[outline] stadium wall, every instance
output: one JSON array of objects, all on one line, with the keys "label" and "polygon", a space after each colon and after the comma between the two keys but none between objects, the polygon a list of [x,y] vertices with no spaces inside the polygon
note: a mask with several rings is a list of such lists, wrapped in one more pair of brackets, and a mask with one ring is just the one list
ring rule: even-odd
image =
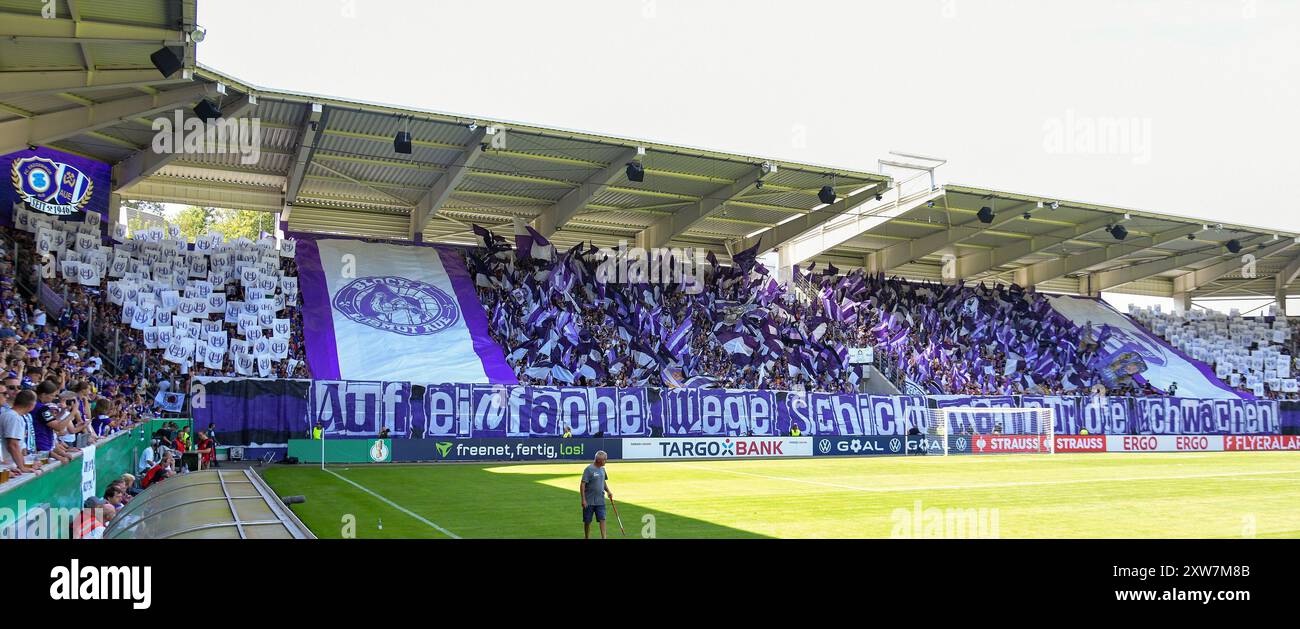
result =
[{"label": "stadium wall", "polygon": [[115,434],[82,451],[67,465],[56,463],[46,465],[41,476],[25,476],[0,486],[0,539],[31,537],[67,538],[70,534],[65,525],[51,526],[53,510],[79,510],[87,496],[101,496],[109,483],[125,473],[137,473],[135,466],[143,449],[149,447],[150,437],[144,426]]}]

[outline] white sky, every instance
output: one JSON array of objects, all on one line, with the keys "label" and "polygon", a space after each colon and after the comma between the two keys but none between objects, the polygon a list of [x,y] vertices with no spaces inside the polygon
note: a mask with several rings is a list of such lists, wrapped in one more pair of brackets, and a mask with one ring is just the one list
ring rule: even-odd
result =
[{"label": "white sky", "polygon": [[[1300,2],[1259,0],[1153,2],[1024,0],[775,1],[671,0],[460,1],[442,0],[209,0],[199,3],[199,21],[209,32],[199,49],[200,62],[258,85],[873,171],[876,159],[895,149],[947,158],[946,181],[1300,232],[1300,206],[1288,189],[1299,170]],[[1089,126],[1115,123],[1131,131],[1130,137],[1089,135]]]}]

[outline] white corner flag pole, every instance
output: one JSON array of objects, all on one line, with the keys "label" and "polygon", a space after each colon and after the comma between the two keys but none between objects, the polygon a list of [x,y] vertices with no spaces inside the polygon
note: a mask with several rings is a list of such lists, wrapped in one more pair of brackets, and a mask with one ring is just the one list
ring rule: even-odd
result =
[{"label": "white corner flag pole", "polygon": [[322,428],[320,443],[321,441],[320,463],[322,471],[325,471],[326,452],[325,443],[325,434]]}]

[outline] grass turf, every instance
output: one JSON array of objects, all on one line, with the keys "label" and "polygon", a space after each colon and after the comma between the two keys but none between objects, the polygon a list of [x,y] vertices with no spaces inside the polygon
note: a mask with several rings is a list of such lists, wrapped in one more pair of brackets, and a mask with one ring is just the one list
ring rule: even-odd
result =
[{"label": "grass turf", "polygon": [[[840,538],[908,536],[969,536],[974,533],[1005,538],[1131,538],[1300,537],[1300,456],[1293,452],[1183,454],[1104,454],[794,459],[649,462],[609,462],[609,479],[629,538],[640,538],[651,523],[657,538]],[[308,502],[293,509],[319,538],[343,538],[347,516],[354,518],[356,538],[568,538],[582,536],[578,486],[585,463],[538,464],[459,464],[331,466],[328,473],[312,466],[274,466],[263,471],[265,478],[280,495],[306,494]],[[612,539],[620,536],[612,509],[607,519]],[[957,511],[976,520],[951,519]]]}]

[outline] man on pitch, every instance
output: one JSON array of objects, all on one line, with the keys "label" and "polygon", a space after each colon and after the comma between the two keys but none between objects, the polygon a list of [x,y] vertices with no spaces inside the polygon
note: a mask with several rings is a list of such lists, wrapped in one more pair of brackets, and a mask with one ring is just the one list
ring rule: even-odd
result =
[{"label": "man on pitch", "polygon": [[590,528],[593,517],[599,522],[600,534],[602,539],[607,539],[606,524],[605,501],[605,494],[612,500],[613,495],[607,484],[607,472],[605,468],[607,453],[602,450],[596,453],[594,462],[584,470],[580,486],[580,494],[582,502],[584,530],[584,539],[590,539]]}]

